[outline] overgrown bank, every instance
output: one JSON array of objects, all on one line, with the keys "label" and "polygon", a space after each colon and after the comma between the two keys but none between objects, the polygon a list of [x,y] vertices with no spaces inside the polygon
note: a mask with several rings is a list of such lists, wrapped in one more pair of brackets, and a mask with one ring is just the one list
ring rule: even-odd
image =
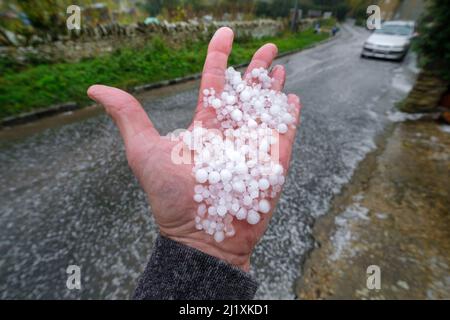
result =
[{"label": "overgrown bank", "polygon": [[[89,101],[86,95],[86,90],[91,84],[98,83],[129,89],[137,85],[176,78],[201,71],[206,53],[207,42],[187,42],[181,46],[176,47],[168,45],[159,39],[155,39],[140,50],[125,48],[106,56],[99,57],[74,63],[65,63],[38,65],[18,72],[3,67],[0,79],[0,119],[33,110],[47,107],[53,104],[69,101],[74,101],[80,105],[87,105]],[[258,47],[267,42],[274,42],[278,47],[280,53],[296,49],[301,49],[328,37],[328,33],[316,34],[310,29],[297,34],[285,33],[277,37],[268,37],[260,39],[245,39],[235,42],[229,64],[239,64],[249,61],[253,53]]]}]

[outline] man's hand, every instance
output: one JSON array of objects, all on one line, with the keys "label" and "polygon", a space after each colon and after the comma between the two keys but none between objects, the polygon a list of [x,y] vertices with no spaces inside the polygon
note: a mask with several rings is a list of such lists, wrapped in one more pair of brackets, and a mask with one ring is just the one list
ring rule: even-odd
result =
[{"label": "man's hand", "polygon": [[[194,221],[198,205],[193,199],[195,182],[192,172],[192,165],[174,164],[171,159],[172,148],[178,143],[162,138],[154,127],[148,116],[140,104],[133,96],[119,89],[100,85],[93,85],[88,90],[88,96],[103,106],[119,128],[125,144],[128,163],[148,196],[151,208],[162,235],[202,251],[248,271],[250,266],[250,257],[253,249],[266,230],[278,198],[272,200],[272,211],[261,216],[261,221],[255,225],[251,225],[244,221],[233,220],[236,235],[219,243],[203,231],[196,230]],[[214,88],[217,93],[222,92],[225,82],[225,71],[233,40],[233,33],[231,29],[223,27],[216,32],[210,42],[202,76],[199,98],[193,121],[201,121],[204,128],[218,127],[215,121],[216,114],[214,108],[203,108],[202,91],[206,88]],[[259,67],[269,68],[277,53],[276,45],[266,44],[255,53],[246,72]],[[288,168],[296,130],[292,128],[285,134],[280,136],[280,161],[284,168]],[[282,90],[285,79],[285,69],[278,64],[272,69],[271,76],[274,80],[272,90]],[[296,95],[288,95],[289,102],[296,105],[296,123],[298,123],[300,108],[300,102]]]}]

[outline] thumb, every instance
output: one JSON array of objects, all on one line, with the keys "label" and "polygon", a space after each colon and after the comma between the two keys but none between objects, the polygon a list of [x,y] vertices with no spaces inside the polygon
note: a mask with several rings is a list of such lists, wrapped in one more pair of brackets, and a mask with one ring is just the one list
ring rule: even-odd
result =
[{"label": "thumb", "polygon": [[122,90],[112,87],[101,85],[92,85],[87,92],[88,96],[95,101],[105,107],[106,111],[113,119],[119,129],[128,152],[131,146],[133,139],[142,136],[145,138],[147,143],[156,142],[159,137],[159,134],[153,125],[148,116],[138,101],[133,96]]}]

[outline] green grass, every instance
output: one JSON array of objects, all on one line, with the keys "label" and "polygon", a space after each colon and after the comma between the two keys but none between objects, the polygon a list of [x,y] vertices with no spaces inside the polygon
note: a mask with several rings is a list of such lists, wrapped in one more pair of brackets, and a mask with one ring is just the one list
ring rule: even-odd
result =
[{"label": "green grass", "polygon": [[[119,87],[127,90],[137,85],[165,80],[196,73],[201,71],[206,53],[207,43],[199,42],[186,44],[182,47],[175,50],[169,47],[161,39],[156,39],[140,50],[126,48],[109,55],[85,60],[75,63],[67,63],[47,64],[32,66],[22,71],[3,69],[0,78],[0,119],[36,109],[48,107],[53,104],[70,101],[74,101],[82,105],[86,105],[90,103],[86,95],[87,88],[92,84],[99,83]],[[256,49],[264,43],[273,42],[278,46],[280,53],[296,49],[300,49],[327,38],[326,34],[315,34],[309,30],[296,34],[285,33],[279,36],[260,39],[236,41],[233,47],[233,51],[229,60],[229,64],[237,64],[248,62]]]}]

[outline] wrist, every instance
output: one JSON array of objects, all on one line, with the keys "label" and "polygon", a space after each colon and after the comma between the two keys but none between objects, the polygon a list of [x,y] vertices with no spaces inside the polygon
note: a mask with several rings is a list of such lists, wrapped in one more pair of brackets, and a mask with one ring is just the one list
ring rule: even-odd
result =
[{"label": "wrist", "polygon": [[201,239],[197,239],[192,237],[188,237],[174,236],[166,233],[161,230],[161,235],[195,249],[200,251],[204,253],[217,258],[227,263],[240,269],[245,272],[249,272],[250,268],[250,254],[237,254],[219,244],[214,243],[210,243]]}]

